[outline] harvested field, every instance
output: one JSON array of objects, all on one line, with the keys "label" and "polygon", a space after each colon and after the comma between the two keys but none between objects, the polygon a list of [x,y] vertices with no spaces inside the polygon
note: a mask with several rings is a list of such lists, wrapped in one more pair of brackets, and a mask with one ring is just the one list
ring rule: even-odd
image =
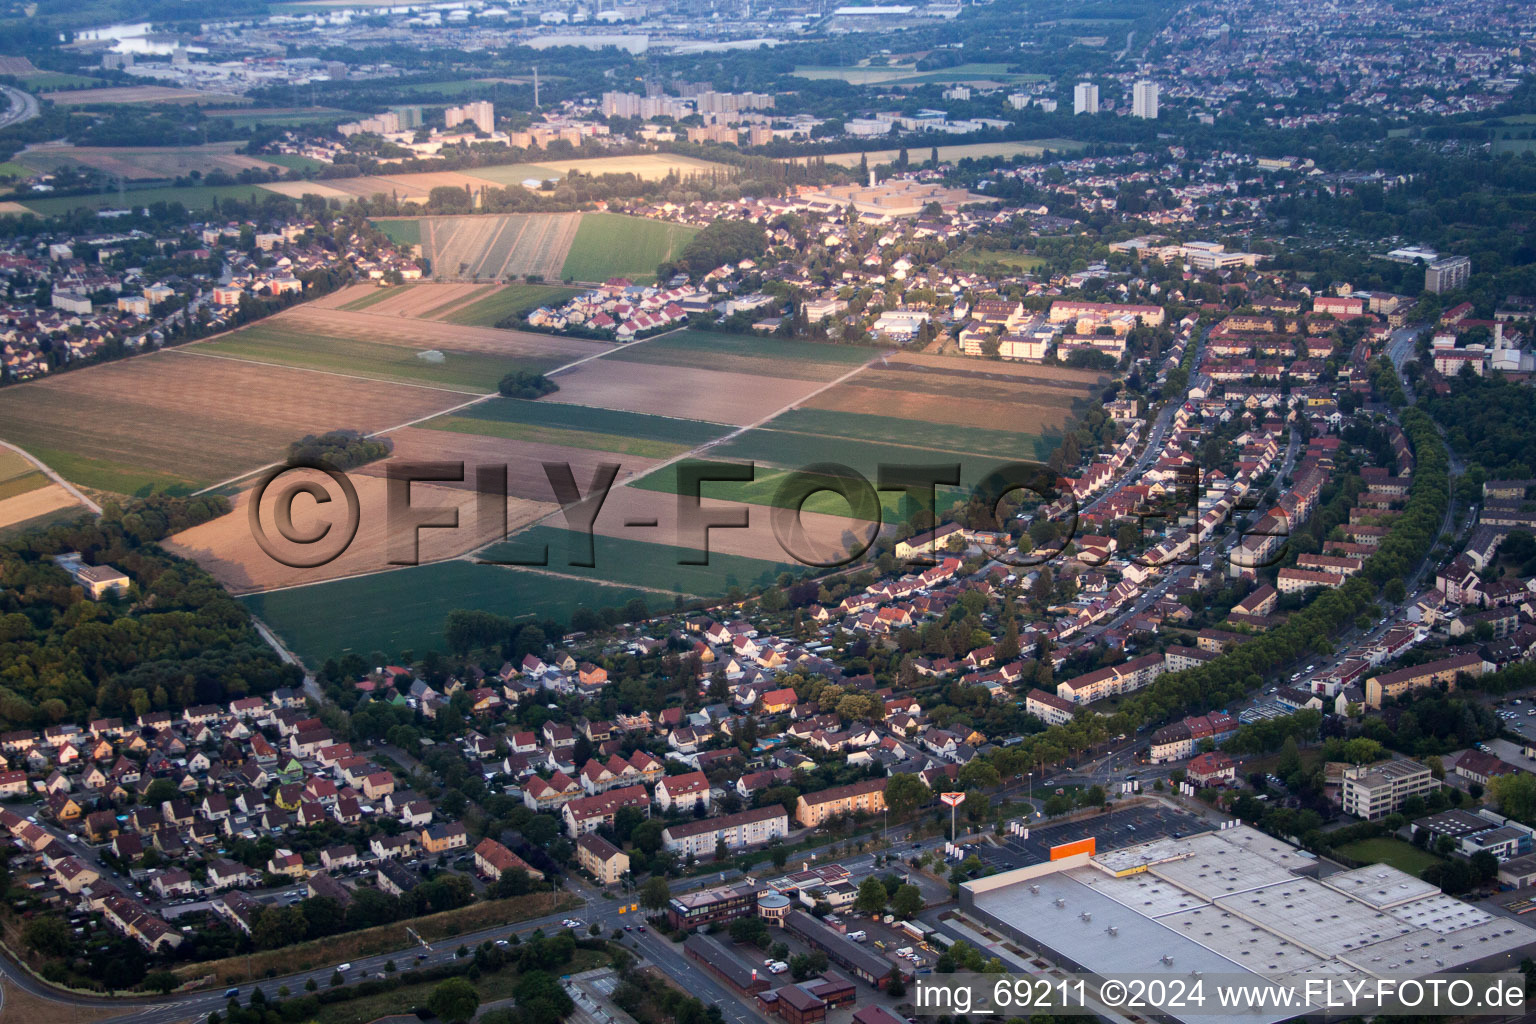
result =
[{"label": "harvested field", "polygon": [[66,106],[110,104],[161,103],[223,103],[234,105],[250,101],[239,95],[217,92],[206,92],[163,86],[125,86],[42,93],[40,99]]},{"label": "harvested field", "polygon": [[316,181],[279,181],[262,183],[261,187],[268,191],[299,200],[305,195],[316,195],[326,199],[336,199],[348,202],[359,197],[356,193],[329,184]]},{"label": "harvested field", "polygon": [[204,175],[217,170],[234,175],[249,169],[269,170],[273,165],[265,161],[235,152],[244,142],[219,142],[199,146],[177,147],[81,147],[67,145],[46,145],[31,148],[15,156],[18,162],[41,171],[51,171],[65,166],[88,167],[110,176],[131,181],[168,179],[187,176],[194,171]]},{"label": "harvested field", "polygon": [[432,275],[438,279],[503,280],[511,276],[540,275],[552,281],[560,276],[583,214],[521,214],[422,218],[420,231],[423,256],[431,260]]},{"label": "harvested field", "polygon": [[441,305],[460,303],[473,296],[481,286],[470,284],[447,284],[421,282],[406,285],[372,289],[373,294],[360,297],[339,308],[348,312],[367,309],[373,313],[408,318],[422,318],[425,313]]},{"label": "harvested field", "polygon": [[900,352],[890,356],[889,363],[956,372],[966,375],[1006,376],[1050,383],[1080,385],[1086,387],[1102,387],[1108,385],[1109,377],[1104,372],[1033,363],[985,360],[960,356],[940,356],[914,352]]},{"label": "harvested field", "polygon": [[0,201],[0,215],[20,215],[34,212],[18,202],[10,201]]},{"label": "harvested field", "polygon": [[[439,323],[374,312],[382,302],[354,312],[300,306],[213,341],[190,346],[185,351],[360,377],[447,388],[474,394],[491,393],[502,376],[515,369],[544,372],[606,348],[600,343],[529,333]],[[402,291],[405,302],[424,285]],[[441,355],[424,358],[428,351]]]},{"label": "harvested field", "polygon": [[558,276],[575,281],[601,282],[620,275],[642,283],[654,282],[657,265],[677,256],[700,229],[692,226],[617,214],[590,213],[582,215],[580,226],[569,246],[569,253]]},{"label": "harvested field", "polygon": [[349,285],[314,299],[308,303],[313,308],[334,309],[350,307],[382,293],[387,293],[387,289],[370,282]]},{"label": "harvested field", "polygon": [[728,334],[689,329],[648,341],[643,345],[622,347],[609,358],[623,361],[688,367],[820,381],[829,381],[843,375],[850,369],[875,357],[878,353],[870,348],[793,341],[750,335]]},{"label": "harvested field", "polygon": [[520,185],[526,179],[564,178],[570,170],[586,175],[632,174],[644,180],[659,180],[674,172],[685,178],[690,175],[705,175],[715,172],[730,174],[735,171],[730,166],[687,156],[665,153],[656,153],[576,159],[551,159],[536,163],[502,165],[478,168],[465,172],[474,176],[499,185]]},{"label": "harvested field", "polygon": [[144,487],[203,487],[279,459],[290,443],[306,434],[340,428],[372,431],[452,406],[456,396],[440,391],[365,381],[349,381],[287,368],[198,357],[173,349],[12,386],[0,406],[0,436],[25,448],[72,482],[116,493],[133,493]]},{"label": "harvested field", "polygon": [[813,382],[668,366],[654,366],[603,359],[590,362],[558,376],[560,390],[543,401],[597,407],[739,425],[751,424],[815,390]]},{"label": "harvested field", "polygon": [[[539,502],[554,502],[556,498],[543,467],[545,463],[569,464],[579,487],[585,490],[598,464],[617,462],[620,466],[620,479],[634,473],[643,473],[656,466],[656,460],[573,447],[442,430],[407,427],[385,435],[394,443],[393,462],[463,462],[466,466],[466,482],[454,486],[466,489],[473,488],[473,467],[484,465],[504,465],[508,467],[508,493],[516,498]],[[385,463],[376,463],[362,469],[362,473],[383,475]]]},{"label": "harvested field", "polygon": [[35,473],[40,482],[22,491],[17,491],[0,498],[0,531],[19,526],[63,509],[82,508],[70,494],[57,484],[50,481],[41,473]]},{"label": "harvested field", "polygon": [[527,284],[509,284],[454,309],[434,315],[438,319],[457,324],[484,326],[493,326],[509,317],[523,314],[544,305],[559,306],[581,292],[577,289],[555,285]]},{"label": "harvested field", "polygon": [[[922,380],[906,390],[886,376],[863,374],[808,401],[807,410],[826,410],[831,413],[891,420],[893,429],[887,437],[911,436],[913,425],[947,425],[942,432],[952,439],[960,429],[983,423],[1000,432],[1037,436],[1060,432],[1065,422],[1086,411],[1089,395],[1040,390],[1035,393],[995,386],[978,386],[970,397],[949,392],[947,381]],[[861,429],[850,436],[866,436]],[[836,433],[849,429],[845,424]]]},{"label": "harvested field", "polygon": [[[293,568],[268,556],[254,538],[249,518],[250,489],[236,496],[232,513],[168,538],[161,543],[174,554],[195,560],[235,595],[391,569],[390,540],[409,542],[410,529],[399,524],[391,527],[387,512],[387,484],[379,463],[348,474],[358,494],[359,522],[357,535],[332,562],[313,568]],[[413,483],[410,502],[416,510],[455,509],[459,526],[453,529],[422,529],[417,533],[419,561],[424,564],[464,554],[522,528],[559,509],[555,503],[508,498],[506,525],[478,517],[478,496],[471,485],[460,488],[436,483]],[[294,528],[305,533],[330,523],[339,538],[346,514],[338,500],[322,506],[305,497],[293,502]],[[261,523],[281,554],[305,556],[314,555],[318,549],[298,549],[284,541],[271,524],[281,486],[272,486],[264,496]],[[282,478],[282,485],[308,477],[324,486],[329,482],[320,474],[297,471]],[[328,493],[338,493],[333,484]]]},{"label": "harvested field", "polygon": [[421,172],[327,179],[326,184],[357,198],[369,198],[376,194],[393,195],[402,200],[426,200],[434,187],[449,187],[461,190],[487,187],[487,183],[481,179],[457,172],[445,171],[441,172]]}]

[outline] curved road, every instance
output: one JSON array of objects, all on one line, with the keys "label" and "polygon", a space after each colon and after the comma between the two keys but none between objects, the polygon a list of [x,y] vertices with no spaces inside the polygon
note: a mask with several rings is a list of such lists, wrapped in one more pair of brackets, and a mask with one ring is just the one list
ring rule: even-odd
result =
[{"label": "curved road", "polygon": [[8,99],[9,105],[5,113],[0,114],[0,128],[7,127],[33,119],[40,115],[38,100],[32,95],[10,86],[0,86],[0,90]]}]

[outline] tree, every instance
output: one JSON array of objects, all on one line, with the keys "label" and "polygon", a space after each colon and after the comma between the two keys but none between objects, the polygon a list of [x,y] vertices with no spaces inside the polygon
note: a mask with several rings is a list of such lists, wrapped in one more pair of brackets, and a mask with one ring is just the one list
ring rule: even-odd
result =
[{"label": "tree", "polygon": [[474,985],[467,978],[455,977],[443,981],[434,988],[428,999],[428,1008],[442,1020],[455,1024],[467,1022],[473,1018],[480,1005],[480,996]]},{"label": "tree", "polygon": [[884,800],[891,813],[901,817],[928,803],[932,798],[932,793],[928,786],[918,775],[909,773],[900,773],[889,777],[884,790]]},{"label": "tree", "polygon": [[877,877],[871,876],[866,878],[860,883],[855,901],[855,906],[859,911],[871,914],[879,913],[885,908],[888,897],[884,884]]},{"label": "tree", "polygon": [[144,988],[164,994],[172,991],[180,985],[180,980],[172,973],[168,971],[158,971],[147,974],[142,983]]},{"label": "tree", "polygon": [[922,910],[924,901],[921,890],[918,886],[910,884],[902,884],[896,890],[891,899],[891,909],[894,914],[903,919],[909,920]]},{"label": "tree", "polygon": [[640,893],[640,902],[643,907],[649,910],[658,911],[666,907],[670,899],[670,888],[665,878],[661,877],[651,877],[643,886]]},{"label": "tree", "polygon": [[60,918],[50,915],[36,917],[25,926],[23,936],[28,946],[45,956],[52,957],[62,957],[70,955],[74,947],[73,936],[67,924]]}]

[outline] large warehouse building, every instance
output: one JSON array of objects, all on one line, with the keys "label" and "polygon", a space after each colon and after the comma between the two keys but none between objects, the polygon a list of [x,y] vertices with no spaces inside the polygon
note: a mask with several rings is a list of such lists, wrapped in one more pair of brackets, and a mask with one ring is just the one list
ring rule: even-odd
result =
[{"label": "large warehouse building", "polygon": [[[1240,826],[1180,839],[1162,839],[1101,854],[1084,852],[962,884],[960,902],[966,914],[1071,969],[1113,975],[1252,975],[1275,982],[1303,984],[1309,976],[1355,981],[1368,976],[1417,976],[1475,966],[1486,971],[1514,970],[1536,937],[1536,930],[1442,894],[1437,887],[1382,864],[1317,878],[1316,858],[1252,828]],[[1295,1014],[1244,1014],[1245,1021],[1278,1021]]]}]

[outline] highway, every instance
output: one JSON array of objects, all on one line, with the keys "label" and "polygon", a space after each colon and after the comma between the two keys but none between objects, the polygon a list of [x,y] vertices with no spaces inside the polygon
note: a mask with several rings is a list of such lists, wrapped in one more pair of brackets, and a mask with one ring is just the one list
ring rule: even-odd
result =
[{"label": "highway", "polygon": [[0,92],[4,93],[8,101],[8,108],[0,117],[0,128],[9,127],[39,117],[39,105],[36,97],[10,86],[0,86]]}]

